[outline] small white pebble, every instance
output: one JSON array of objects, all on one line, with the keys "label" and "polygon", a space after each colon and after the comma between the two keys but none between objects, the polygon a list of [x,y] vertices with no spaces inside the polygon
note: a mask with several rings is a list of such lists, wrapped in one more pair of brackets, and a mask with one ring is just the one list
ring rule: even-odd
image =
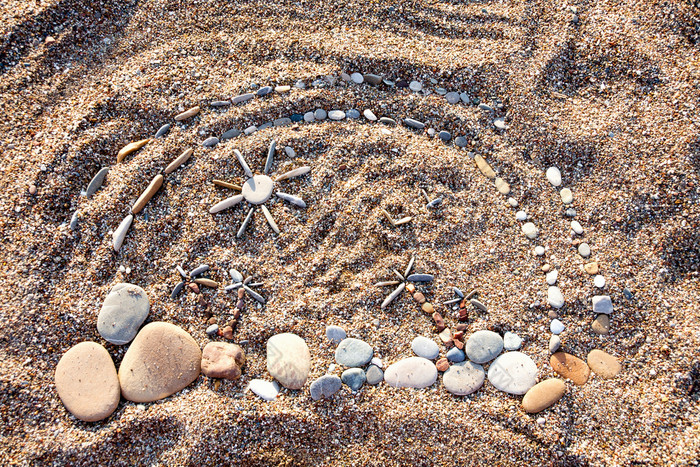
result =
[{"label": "small white pebble", "polygon": [[594,285],[598,288],[602,288],[604,287],[606,282],[604,276],[600,275],[596,275],[594,278]]},{"label": "small white pebble", "polygon": [[537,420],[537,424],[542,425],[544,425],[546,423],[546,419],[543,417],[539,417]]},{"label": "small white pebble", "polygon": [[143,404],[137,404],[137,410],[141,411],[145,411],[146,410],[146,406]]},{"label": "small white pebble", "polygon": [[126,267],[125,271],[127,275],[128,274],[131,272],[131,268],[130,267]]},{"label": "small white pebble", "polygon": [[373,357],[371,361],[371,364],[375,365],[380,368],[383,368],[383,363],[381,359],[377,357]]},{"label": "small white pebble", "polygon": [[328,369],[328,373],[330,373],[334,372],[336,368],[336,364],[333,363],[329,365]]},{"label": "small white pebble", "polygon": [[543,256],[545,253],[545,248],[542,246],[536,246],[535,249],[535,254],[538,256]]},{"label": "small white pebble", "polygon": [[508,198],[508,204],[509,202],[510,206],[514,208],[518,206],[518,202],[515,198],[511,197]]},{"label": "small white pebble", "polygon": [[119,267],[119,272],[123,272],[122,273],[126,271],[125,267],[122,265],[120,266]]},{"label": "small white pebble", "polygon": [[524,210],[523,212],[522,210],[516,213],[516,219],[520,221],[523,221],[527,219],[527,215]]}]

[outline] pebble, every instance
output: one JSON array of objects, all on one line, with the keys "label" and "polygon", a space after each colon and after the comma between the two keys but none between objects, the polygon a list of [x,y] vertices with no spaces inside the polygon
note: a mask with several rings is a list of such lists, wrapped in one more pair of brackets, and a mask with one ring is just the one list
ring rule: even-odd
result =
[{"label": "pebble", "polygon": [[171,126],[170,124],[166,124],[162,126],[161,126],[154,136],[155,138],[159,138],[165,136],[169,131]]},{"label": "pebble", "polygon": [[438,133],[438,136],[442,141],[447,142],[452,138],[452,136],[450,132],[443,130]]},{"label": "pebble", "polygon": [[612,302],[610,296],[604,295],[599,296],[594,296],[592,299],[593,308],[593,312],[597,314],[605,314],[610,315],[613,311],[613,307]]},{"label": "pebble", "polygon": [[230,105],[231,105],[231,101],[227,100],[215,100],[217,101],[212,101],[210,105],[213,107],[224,107]]},{"label": "pebble", "polygon": [[478,106],[479,109],[482,110],[486,111],[493,112],[493,108],[490,106],[484,103],[480,103]]},{"label": "pebble", "polygon": [[311,361],[309,349],[306,343],[302,338],[295,334],[289,333],[282,333],[270,337],[267,342],[267,367],[269,374],[283,386],[289,389],[300,389],[305,384],[309,374]]},{"label": "pebble", "polygon": [[77,230],[78,226],[79,218],[78,211],[75,211],[71,218],[71,220],[69,224],[69,228],[74,231]]},{"label": "pebble", "polygon": [[622,369],[622,367],[617,358],[603,351],[595,349],[588,354],[587,359],[588,366],[599,376],[604,379],[609,379],[618,375]]},{"label": "pebble", "polygon": [[189,272],[189,277],[194,278],[199,275],[209,270],[210,269],[209,265],[203,264],[195,268]]},{"label": "pebble", "polygon": [[406,118],[405,120],[404,118],[404,123],[408,126],[415,129],[422,130],[425,128],[425,124],[414,119],[410,118]]},{"label": "pebble", "polygon": [[434,280],[434,276],[430,274],[410,274],[406,279],[407,281],[418,282],[429,282]]},{"label": "pebble", "polygon": [[346,117],[349,119],[357,119],[360,117],[360,113],[358,110],[354,109],[351,109],[346,112]]},{"label": "pebble", "polygon": [[299,89],[306,89],[306,85],[303,80],[299,79],[295,84],[295,87]]},{"label": "pebble", "polygon": [[594,278],[594,283],[595,287],[599,288],[603,288],[605,286],[606,282],[605,277],[601,275],[596,275]]},{"label": "pebble", "polygon": [[575,209],[573,208],[568,208],[565,212],[565,214],[569,217],[575,217],[576,215],[577,214]]},{"label": "pebble", "polygon": [[279,385],[275,382],[270,382],[265,380],[259,379],[254,379],[249,382],[247,389],[249,390],[264,400],[271,401],[275,400],[279,393],[280,389]]},{"label": "pebble", "polygon": [[610,325],[610,320],[608,314],[599,314],[595,319],[592,324],[592,329],[596,334],[601,335],[606,335],[609,333]]},{"label": "pebble", "polygon": [[536,382],[537,368],[534,362],[530,357],[523,353],[518,351],[512,351],[499,356],[490,366],[488,372],[488,378],[492,385],[497,389],[510,394],[521,395],[526,393]]},{"label": "pebble", "polygon": [[420,82],[416,81],[411,81],[409,85],[409,89],[415,92],[418,92],[422,90],[422,85]]},{"label": "pebble", "polygon": [[207,327],[205,332],[210,336],[214,336],[218,332],[219,328],[218,324],[211,324],[211,325]]},{"label": "pebble", "polygon": [[332,120],[337,121],[344,119],[346,116],[345,112],[341,110],[332,110],[328,113],[328,117]]},{"label": "pebble", "polygon": [[545,253],[545,248],[542,246],[536,246],[535,249],[535,254],[538,256],[543,256]]},{"label": "pebble", "polygon": [[164,171],[164,174],[170,174],[178,168],[188,160],[193,153],[193,149],[190,148],[186,150],[179,156],[168,165]]},{"label": "pebble", "polygon": [[460,101],[460,97],[459,93],[455,92],[448,92],[446,95],[446,99],[449,104],[455,104],[459,102]]},{"label": "pebble", "polygon": [[590,246],[586,243],[581,243],[578,247],[578,252],[581,257],[586,258],[590,256],[591,252]]},{"label": "pebble", "polygon": [[538,413],[552,406],[562,398],[566,391],[566,384],[562,380],[554,378],[550,378],[539,383],[532,387],[525,395],[522,401],[523,409],[528,413]]},{"label": "pebble", "polygon": [[145,291],[139,286],[127,283],[117,283],[111,290],[103,302],[97,321],[97,330],[103,338],[114,345],[122,345],[132,341],[137,334],[139,328],[145,320],[150,310],[149,298]]},{"label": "pebble", "polygon": [[220,141],[221,140],[222,141],[230,139],[237,137],[241,135],[241,131],[239,129],[235,128],[231,128],[221,135]]},{"label": "pebble", "polygon": [[332,343],[337,344],[339,343],[347,337],[346,332],[343,328],[334,325],[330,325],[326,327],[326,336]]},{"label": "pebble", "polygon": [[304,114],[304,121],[307,122],[312,122],[315,120],[315,116],[314,112],[309,111]]},{"label": "pebble", "polygon": [[371,346],[365,342],[361,340],[353,338],[345,338],[338,346],[335,353],[335,359],[338,364],[348,367],[361,367],[368,363],[373,358],[373,350]]},{"label": "pebble", "polygon": [[387,117],[381,117],[378,122],[387,125],[394,126],[396,125],[396,121],[391,118]]},{"label": "pebble", "polygon": [[327,112],[323,109],[319,109],[321,108],[314,110],[314,116],[316,120],[325,120],[327,117]]},{"label": "pebble", "polygon": [[630,300],[633,298],[633,295],[629,288],[625,287],[623,290],[623,294],[625,298],[625,299]]},{"label": "pebble", "polygon": [[460,95],[460,100],[461,98],[462,102],[469,104],[471,102],[471,98],[466,92],[462,92]]},{"label": "pebble", "polygon": [[236,344],[221,342],[209,342],[205,347],[202,354],[201,369],[204,375],[211,378],[218,378],[230,380],[236,380],[240,378],[241,374],[241,368],[245,363],[245,355],[242,349]]},{"label": "pebble", "polygon": [[310,386],[310,394],[313,400],[319,400],[322,398],[330,398],[340,390],[342,386],[341,378],[335,375],[324,375],[314,381]]},{"label": "pebble", "polygon": [[466,354],[471,361],[480,364],[486,363],[494,359],[500,354],[503,349],[504,343],[500,335],[494,332],[486,330],[481,330],[472,334],[467,341],[465,348]]},{"label": "pebble", "polygon": [[573,195],[570,189],[569,188],[565,188],[560,191],[560,195],[563,203],[566,204],[571,204],[573,201]]},{"label": "pebble", "polygon": [[458,363],[463,361],[466,359],[466,355],[464,351],[456,347],[454,347],[448,351],[446,355],[446,358],[451,362],[452,362]]},{"label": "pebble", "polygon": [[285,117],[281,118],[278,118],[273,121],[273,126],[275,127],[279,127],[286,126],[290,125],[292,122],[291,118]]},{"label": "pebble", "polygon": [[94,342],[81,342],[68,350],[61,358],[56,366],[54,379],[57,393],[67,410],[77,418],[86,422],[92,422],[102,420],[110,416],[117,408],[120,398],[120,387],[116,369],[113,361],[107,350],[102,346]]},{"label": "pebble", "polygon": [[562,308],[565,302],[563,295],[559,287],[555,286],[549,286],[548,289],[548,304],[554,308],[558,309]]},{"label": "pebble", "polygon": [[237,104],[246,102],[249,100],[253,99],[254,95],[254,94],[250,93],[246,93],[246,94],[239,95],[234,97],[231,101],[233,104]]},{"label": "pebble", "polygon": [[376,121],[377,119],[376,115],[370,110],[369,109],[365,109],[363,113],[363,114],[367,120],[372,121]]},{"label": "pebble", "polygon": [[549,348],[549,352],[553,354],[554,353],[560,348],[561,344],[561,338],[557,335],[552,335],[550,338],[548,348]]},{"label": "pebble", "polygon": [[375,365],[370,365],[366,372],[366,382],[371,385],[376,385],[380,383],[384,380],[384,373],[379,366]]},{"label": "pebble", "polygon": [[561,173],[559,169],[555,167],[549,167],[546,172],[546,176],[549,181],[554,187],[558,187],[560,186],[562,181],[561,177]]},{"label": "pebble", "polygon": [[465,361],[451,366],[444,372],[442,380],[446,390],[452,394],[461,396],[471,394],[478,390],[483,384],[485,380],[485,373],[482,366],[469,361]]},{"label": "pebble", "polygon": [[558,335],[562,333],[565,329],[565,327],[563,323],[558,319],[555,319],[551,321],[550,326],[550,330],[553,334]]},{"label": "pebble", "polygon": [[472,305],[479,310],[483,312],[487,312],[487,308],[483,303],[476,299],[473,299],[473,298],[469,300]]},{"label": "pebble", "polygon": [[[104,167],[94,176],[88,185],[86,191],[86,195],[89,199],[100,187],[109,171],[110,168]],[[33,189],[36,190],[36,188]]]},{"label": "pebble", "polygon": [[119,378],[123,398],[133,402],[150,402],[167,397],[181,390],[197,379],[200,373],[202,356],[199,346],[192,336],[178,326],[163,322],[152,322],[142,328],[128,349],[119,368]]},{"label": "pebble", "polygon": [[524,233],[526,237],[530,239],[534,239],[537,237],[538,233],[538,229],[532,222],[528,222],[522,225],[522,232]]},{"label": "pebble", "polygon": [[262,86],[256,93],[256,95],[260,97],[270,94],[273,90],[274,89],[270,86]]},{"label": "pebble", "polygon": [[163,185],[164,179],[163,174],[157,174],[153,179],[148,186],[135,202],[131,209],[132,214],[138,214],[145,206]]},{"label": "pebble", "polygon": [[292,122],[297,123],[303,121],[304,118],[302,114],[296,113],[294,113],[289,117],[291,121]]},{"label": "pebble", "polygon": [[125,146],[118,152],[117,157],[117,163],[122,162],[126,157],[128,155],[132,153],[146,145],[151,139],[145,139],[130,143]]},{"label": "pebble", "polygon": [[553,370],[562,377],[569,379],[577,385],[582,385],[586,383],[590,375],[590,369],[584,361],[577,357],[560,351],[553,354],[550,358],[550,364]]},{"label": "pebble", "polygon": [[382,81],[382,77],[378,75],[374,74],[365,74],[363,77],[365,82],[366,82],[371,85],[377,85],[381,83]]},{"label": "pebble", "polygon": [[357,72],[353,73],[350,75],[352,81],[357,84],[361,84],[364,82],[364,78],[363,75]]},{"label": "pebble", "polygon": [[360,368],[349,368],[342,373],[341,378],[342,382],[348,386],[354,391],[359,390],[366,381],[366,376],[365,371]]},{"label": "pebble", "polygon": [[525,211],[524,211],[521,210],[516,212],[516,219],[519,221],[524,221],[527,219],[527,215]]},{"label": "pebble", "polygon": [[517,350],[521,348],[522,344],[522,338],[516,334],[509,331],[504,334],[503,340],[504,342],[504,349],[509,351],[513,350]]},{"label": "pebble", "polygon": [[[275,92],[280,93],[285,93],[290,91],[292,86],[286,85],[275,86]],[[299,82],[297,82],[297,87],[301,89],[305,89],[302,87],[298,86]]]},{"label": "pebble", "polygon": [[423,336],[417,336],[412,342],[411,346],[413,351],[417,356],[425,358],[429,360],[435,360],[439,355],[439,347],[437,343],[431,339]]},{"label": "pebble", "polygon": [[548,285],[553,285],[557,282],[558,276],[558,271],[555,269],[547,273],[545,277]]},{"label": "pebble", "polygon": [[251,134],[258,130],[258,128],[254,125],[248,126],[250,127],[245,128],[243,132],[246,136]]},{"label": "pebble", "polygon": [[466,138],[462,136],[459,136],[455,138],[455,145],[458,147],[466,147],[468,142]]},{"label": "pebble", "polygon": [[191,117],[195,116],[200,112],[200,108],[199,106],[195,106],[175,116],[174,119],[177,121],[183,121]]},{"label": "pebble", "polygon": [[431,361],[421,357],[408,357],[397,362],[389,366],[384,375],[385,381],[391,386],[397,388],[423,388],[431,386],[437,380],[438,372],[436,367]]},{"label": "pebble", "polygon": [[374,365],[378,366],[380,369],[383,368],[383,364],[382,360],[378,357],[373,357],[371,360],[371,364]]},{"label": "pebble", "polygon": [[491,179],[495,179],[496,177],[495,173],[492,168],[484,158],[479,155],[474,156],[474,160],[476,164],[479,169],[487,178]]},{"label": "pebble", "polygon": [[494,119],[493,123],[496,128],[501,129],[506,129],[507,125],[506,127],[505,119],[504,117],[501,117]]},{"label": "pebble", "polygon": [[592,262],[584,265],[584,270],[590,275],[594,275],[598,274],[599,270],[599,266],[597,262]]},{"label": "pebble", "polygon": [[574,220],[574,221],[571,222],[571,227],[574,232],[575,233],[579,235],[583,234],[583,229],[580,223],[579,222]]}]

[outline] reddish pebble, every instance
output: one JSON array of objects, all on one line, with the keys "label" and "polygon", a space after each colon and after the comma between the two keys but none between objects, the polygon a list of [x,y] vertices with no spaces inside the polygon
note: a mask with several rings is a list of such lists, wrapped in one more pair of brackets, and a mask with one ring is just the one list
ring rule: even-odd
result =
[{"label": "reddish pebble", "polygon": [[445,329],[445,323],[443,317],[437,312],[432,313],[432,317],[439,332]]},{"label": "reddish pebble", "polygon": [[464,339],[464,332],[462,331],[457,331],[456,333],[455,331],[453,338],[456,340],[460,340],[460,341]]},{"label": "reddish pebble", "polygon": [[243,299],[245,294],[245,290],[241,287],[240,289],[239,287],[237,294],[239,299]]},{"label": "reddish pebble", "polygon": [[545,272],[545,273],[550,271],[551,267],[549,264],[546,264],[541,267],[542,271]]},{"label": "reddish pebble", "polygon": [[465,345],[465,344],[463,341],[455,339],[453,339],[453,344],[454,342],[455,347],[459,348],[460,350],[464,349]]},{"label": "reddish pebble", "polygon": [[458,331],[462,331],[462,332],[466,331],[467,327],[467,324],[461,323],[456,325],[456,330]]},{"label": "reddish pebble", "polygon": [[200,292],[199,286],[195,283],[189,283],[188,286],[189,289],[193,292],[197,294]]},{"label": "reddish pebble", "polygon": [[426,299],[424,295],[420,292],[415,292],[413,295],[414,300],[418,302],[420,304],[422,304],[426,302]]},{"label": "reddish pebble", "polygon": [[441,372],[445,372],[449,367],[449,363],[447,359],[448,358],[442,357],[444,358],[439,359],[436,364],[437,370]]},{"label": "reddish pebble", "polygon": [[239,319],[241,313],[239,308],[234,308],[233,315],[233,317],[235,320]]},{"label": "reddish pebble", "polygon": [[458,315],[458,320],[461,321],[467,321],[468,319],[468,311],[465,309],[463,308],[459,310]]},{"label": "reddish pebble", "polygon": [[216,317],[212,317],[208,319],[208,324],[212,325],[213,324],[218,324],[218,319]]},{"label": "reddish pebble", "polygon": [[232,326],[227,326],[222,329],[224,330],[220,330],[222,336],[227,339],[233,339],[233,330]]},{"label": "reddish pebble", "polygon": [[413,294],[416,290],[415,286],[414,285],[409,283],[409,284],[406,285],[406,289],[409,293]]},{"label": "reddish pebble", "polygon": [[29,191],[30,195],[35,195],[37,191],[37,190],[36,186],[32,184],[32,185],[29,186]]},{"label": "reddish pebble", "polygon": [[236,305],[236,309],[237,308],[240,310],[244,309],[245,304],[243,299],[239,299]]}]

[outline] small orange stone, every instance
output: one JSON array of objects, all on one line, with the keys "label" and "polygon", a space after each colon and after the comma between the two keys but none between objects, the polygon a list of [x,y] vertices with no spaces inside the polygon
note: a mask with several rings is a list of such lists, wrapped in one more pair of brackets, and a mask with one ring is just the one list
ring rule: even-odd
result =
[{"label": "small orange stone", "polygon": [[449,367],[449,363],[447,359],[448,358],[443,357],[437,361],[436,366],[438,371],[442,372],[446,371]]},{"label": "small orange stone", "polygon": [[410,283],[406,285],[406,289],[409,293],[413,294],[416,290],[415,285],[414,285]]},{"label": "small orange stone", "polygon": [[239,299],[243,299],[245,295],[245,289],[244,291],[243,287],[240,287],[237,292],[238,297]]},{"label": "small orange stone", "polygon": [[432,313],[432,317],[436,325],[438,332],[440,332],[446,328],[445,323],[443,317],[437,312]]},{"label": "small orange stone", "polygon": [[190,283],[189,282],[188,287],[191,291],[195,293],[199,293],[200,291],[199,286],[195,283]]},{"label": "small orange stone", "polygon": [[549,264],[546,264],[541,267],[542,271],[546,273],[550,271],[551,267]]},{"label": "small orange stone", "polygon": [[599,264],[596,262],[592,262],[584,265],[584,270],[590,275],[594,275],[598,274],[599,270]]},{"label": "small orange stone", "polygon": [[553,370],[561,376],[570,380],[577,385],[584,385],[588,380],[591,371],[588,365],[581,359],[565,352],[555,352],[550,359],[550,364]]},{"label": "small orange stone", "polygon": [[230,326],[225,326],[221,332],[222,336],[227,339],[233,339],[233,328]]},{"label": "small orange stone", "polygon": [[433,305],[429,302],[424,302],[422,306],[422,310],[427,314],[433,315],[431,314],[435,311]]}]

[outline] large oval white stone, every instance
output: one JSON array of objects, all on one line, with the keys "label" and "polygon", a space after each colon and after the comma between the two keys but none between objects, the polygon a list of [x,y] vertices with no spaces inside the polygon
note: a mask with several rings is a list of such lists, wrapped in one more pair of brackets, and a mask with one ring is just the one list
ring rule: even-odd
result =
[{"label": "large oval white stone", "polygon": [[242,187],[242,195],[249,203],[259,205],[257,204],[262,204],[269,200],[272,194],[274,183],[272,179],[265,175],[257,175],[247,180]]}]

